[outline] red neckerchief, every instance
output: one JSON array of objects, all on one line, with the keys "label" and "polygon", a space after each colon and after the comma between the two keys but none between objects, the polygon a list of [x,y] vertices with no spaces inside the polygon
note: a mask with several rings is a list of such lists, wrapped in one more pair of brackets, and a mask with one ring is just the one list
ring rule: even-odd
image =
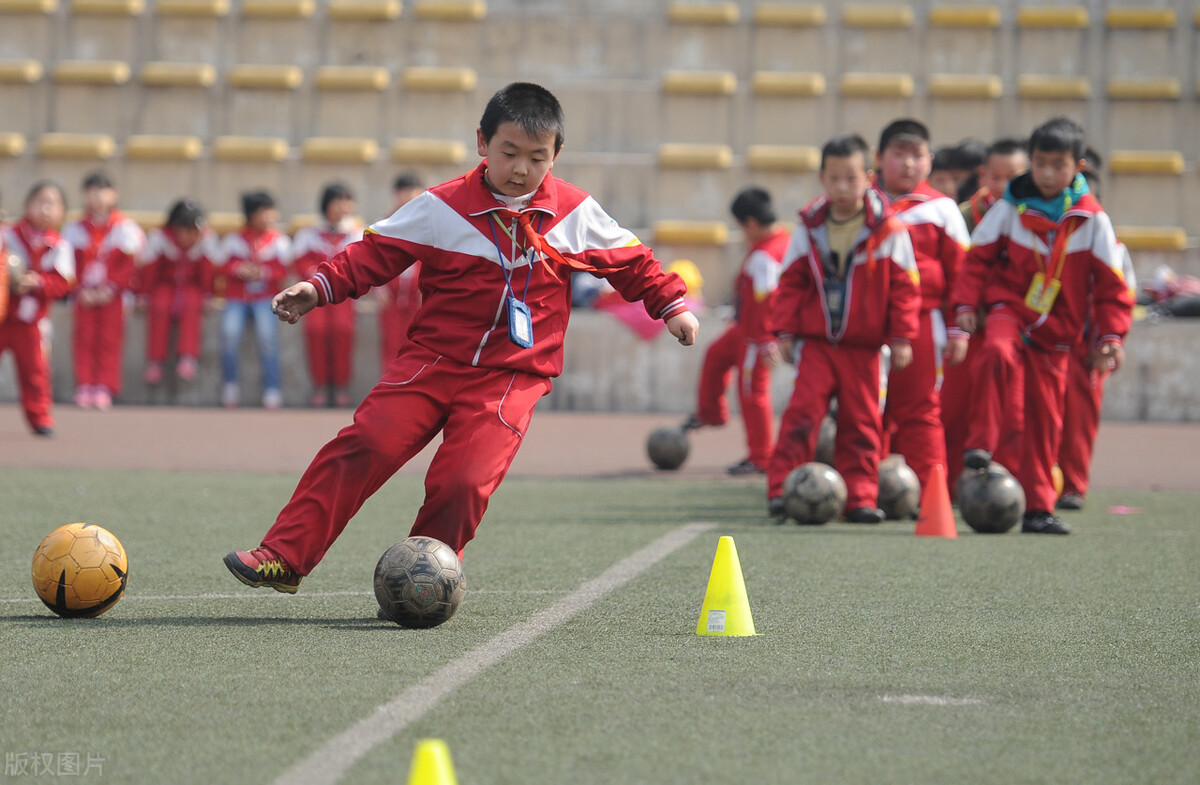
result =
[{"label": "red neckerchief", "polygon": [[980,189],[969,198],[969,205],[971,212],[973,225],[977,227],[987,212],[998,200],[987,187],[985,187]]},{"label": "red neckerchief", "polygon": [[[868,274],[873,274],[875,269],[874,251],[883,240],[893,232],[905,230],[905,225],[895,214],[891,205],[887,203],[885,195],[873,186],[866,191],[863,205],[864,225],[869,232],[865,247],[868,270]],[[814,228],[828,221],[831,204],[827,195],[823,194],[801,210],[800,217],[806,227]]]}]

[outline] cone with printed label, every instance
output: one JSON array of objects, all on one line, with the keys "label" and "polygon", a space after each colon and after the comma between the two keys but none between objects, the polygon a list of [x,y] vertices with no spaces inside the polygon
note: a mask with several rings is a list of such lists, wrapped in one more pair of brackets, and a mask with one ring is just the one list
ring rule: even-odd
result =
[{"label": "cone with printed label", "polygon": [[719,539],[696,632],[700,636],[752,636],[756,634],[739,559],[732,537],[722,535]]},{"label": "cone with printed label", "polygon": [[928,486],[923,489],[919,514],[915,531],[916,536],[923,536],[949,538],[957,538],[957,528],[949,496],[944,467],[940,464],[936,464],[930,474]]},{"label": "cone with printed label", "polygon": [[426,739],[419,741],[415,750],[408,778],[407,785],[457,785],[457,780],[447,744],[439,739]]}]

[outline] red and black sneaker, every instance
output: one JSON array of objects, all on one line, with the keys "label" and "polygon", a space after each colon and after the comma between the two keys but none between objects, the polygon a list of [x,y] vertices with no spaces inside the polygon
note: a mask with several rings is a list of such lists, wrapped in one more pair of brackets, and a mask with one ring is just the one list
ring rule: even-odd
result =
[{"label": "red and black sneaker", "polygon": [[246,585],[257,588],[262,587],[270,587],[282,593],[295,594],[303,577],[291,568],[282,557],[266,547],[259,547],[249,552],[235,551],[226,555],[223,560],[233,575]]}]

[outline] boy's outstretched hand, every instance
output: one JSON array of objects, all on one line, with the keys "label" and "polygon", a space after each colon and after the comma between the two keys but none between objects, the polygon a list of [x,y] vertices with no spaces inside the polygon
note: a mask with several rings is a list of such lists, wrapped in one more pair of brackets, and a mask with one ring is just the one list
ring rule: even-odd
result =
[{"label": "boy's outstretched hand", "polygon": [[671,334],[677,338],[680,344],[687,346],[693,345],[698,335],[699,327],[698,321],[694,314],[689,311],[685,311],[666,319],[666,325]]},{"label": "boy's outstretched hand", "polygon": [[280,320],[294,325],[303,315],[318,305],[318,297],[316,289],[311,283],[305,281],[293,285],[279,293],[272,299],[272,312],[276,314]]}]

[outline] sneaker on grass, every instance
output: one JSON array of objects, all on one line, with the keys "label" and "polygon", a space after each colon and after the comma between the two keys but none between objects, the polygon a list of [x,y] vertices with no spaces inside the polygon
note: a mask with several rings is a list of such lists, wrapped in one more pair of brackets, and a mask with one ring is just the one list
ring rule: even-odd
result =
[{"label": "sneaker on grass", "polygon": [[231,552],[224,557],[224,562],[235,577],[248,586],[257,588],[264,587],[273,588],[277,591],[290,594],[295,594],[303,577],[297,573],[277,554],[265,547],[259,547],[248,552],[238,551]]}]

